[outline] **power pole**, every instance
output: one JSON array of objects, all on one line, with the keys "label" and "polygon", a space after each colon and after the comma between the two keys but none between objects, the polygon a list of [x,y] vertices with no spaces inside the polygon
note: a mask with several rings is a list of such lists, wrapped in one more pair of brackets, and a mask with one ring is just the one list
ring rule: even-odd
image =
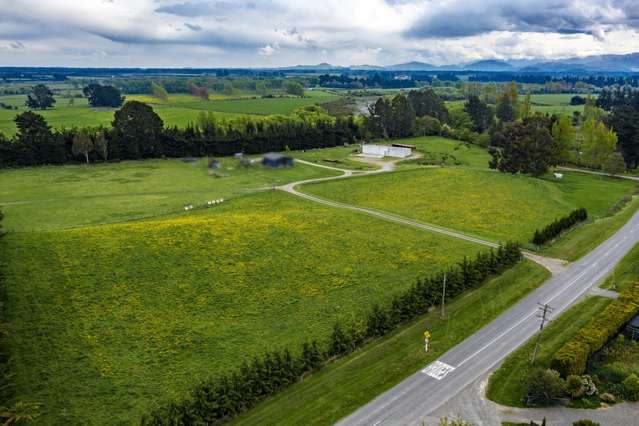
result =
[{"label": "power pole", "polygon": [[446,281],[446,274],[444,274],[443,281],[442,298],[441,315],[442,319],[445,318],[445,301]]},{"label": "power pole", "polygon": [[547,318],[548,314],[552,312],[552,308],[548,304],[544,304],[538,303],[540,313],[537,314],[537,317],[541,320],[536,342],[531,362],[531,364],[534,364],[537,355],[540,347],[540,343],[541,335],[545,323],[549,321]]}]

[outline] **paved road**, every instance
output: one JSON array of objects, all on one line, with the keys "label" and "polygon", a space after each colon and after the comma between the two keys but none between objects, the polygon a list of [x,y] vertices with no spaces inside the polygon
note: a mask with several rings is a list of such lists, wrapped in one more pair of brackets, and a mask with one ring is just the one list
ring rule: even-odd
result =
[{"label": "paved road", "polygon": [[610,238],[584,257],[550,279],[530,295],[485,327],[446,353],[437,361],[404,381],[340,421],[338,425],[366,425],[370,426],[419,424],[447,401],[494,367],[511,352],[520,346],[536,333],[539,325],[537,314],[538,303],[549,303],[554,309],[550,317],[554,318],[572,305],[612,271],[614,267],[639,241],[639,212],[629,222]]}]

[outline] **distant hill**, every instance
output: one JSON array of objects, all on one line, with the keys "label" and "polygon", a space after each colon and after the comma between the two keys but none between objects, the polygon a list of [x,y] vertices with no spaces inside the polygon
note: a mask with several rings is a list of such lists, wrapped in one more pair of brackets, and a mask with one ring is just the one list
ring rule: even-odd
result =
[{"label": "distant hill", "polygon": [[512,65],[504,61],[496,60],[482,60],[473,62],[462,67],[467,70],[480,71],[511,71],[515,68]]},{"label": "distant hill", "polygon": [[385,70],[392,71],[421,71],[436,70],[440,67],[427,63],[415,61],[406,63],[393,65],[384,67]]}]

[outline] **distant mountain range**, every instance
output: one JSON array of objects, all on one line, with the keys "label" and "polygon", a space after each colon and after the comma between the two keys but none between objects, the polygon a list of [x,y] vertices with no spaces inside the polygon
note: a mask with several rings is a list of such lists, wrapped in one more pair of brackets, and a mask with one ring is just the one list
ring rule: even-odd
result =
[{"label": "distant mountain range", "polygon": [[405,71],[472,71],[495,72],[539,72],[554,73],[577,72],[639,72],[639,52],[625,55],[601,55],[553,60],[540,59],[536,60],[504,60],[490,59],[461,64],[437,65],[416,61],[388,66],[358,65],[347,67],[334,66],[326,63],[315,65],[300,65],[293,67],[280,68],[286,70],[354,70]]}]

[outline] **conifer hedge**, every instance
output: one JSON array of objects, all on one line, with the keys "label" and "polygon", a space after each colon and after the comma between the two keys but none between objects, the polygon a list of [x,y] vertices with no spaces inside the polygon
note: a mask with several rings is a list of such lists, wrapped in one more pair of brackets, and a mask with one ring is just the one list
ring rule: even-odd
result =
[{"label": "conifer hedge", "polygon": [[568,215],[556,220],[541,230],[536,230],[532,242],[534,244],[540,246],[560,235],[564,231],[570,228],[580,222],[587,220],[588,216],[586,209],[580,208],[575,210]]},{"label": "conifer hedge", "polygon": [[599,350],[612,338],[618,334],[624,325],[630,321],[639,311],[639,281],[621,293],[619,298],[610,303],[602,313],[593,319],[555,353],[551,362],[551,368],[560,372],[563,377],[571,375],[581,375],[586,371],[588,359]]},{"label": "conifer hedge", "polygon": [[316,341],[305,343],[295,354],[288,348],[267,353],[248,362],[244,361],[240,368],[230,373],[202,381],[182,400],[169,403],[144,416],[141,421],[141,425],[186,425],[201,424],[212,425],[225,423],[241,413],[246,411],[268,396],[273,395],[298,381],[305,375],[322,368],[327,362],[351,352],[369,340],[384,335],[401,324],[427,312],[429,308],[438,304],[441,299],[442,282],[446,274],[446,297],[451,298],[480,285],[488,278],[513,266],[523,258],[518,245],[510,243],[477,255],[473,260],[466,259],[445,271],[417,281],[407,290],[397,295],[385,306],[375,305],[361,321],[350,324],[336,323],[326,345],[321,345]]}]

